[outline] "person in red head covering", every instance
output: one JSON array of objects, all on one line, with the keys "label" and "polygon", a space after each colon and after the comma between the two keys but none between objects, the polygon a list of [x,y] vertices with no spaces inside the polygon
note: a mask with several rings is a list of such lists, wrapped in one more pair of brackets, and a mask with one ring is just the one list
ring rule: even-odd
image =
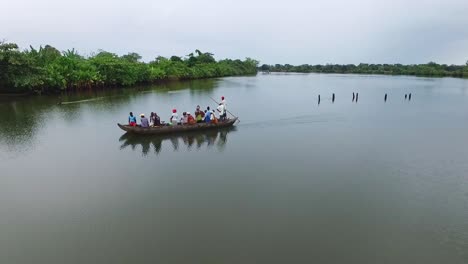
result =
[{"label": "person in red head covering", "polygon": [[178,116],[177,111],[178,110],[174,109],[172,111],[172,116],[170,118],[170,123],[173,125],[177,125],[178,123]]}]

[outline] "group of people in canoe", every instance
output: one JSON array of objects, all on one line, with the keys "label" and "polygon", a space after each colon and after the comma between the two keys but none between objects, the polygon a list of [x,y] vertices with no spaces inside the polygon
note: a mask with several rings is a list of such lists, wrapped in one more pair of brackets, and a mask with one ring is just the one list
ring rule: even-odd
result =
[{"label": "group of people in canoe", "polygon": [[205,110],[202,110],[199,105],[197,106],[193,116],[190,112],[183,112],[179,119],[178,111],[175,109],[172,110],[172,114],[170,118],[168,124],[161,120],[157,113],[151,112],[149,119],[144,114],[140,114],[140,124],[137,123],[137,119],[131,111],[128,118],[128,122],[130,126],[140,126],[145,128],[150,127],[166,126],[187,125],[191,125],[199,123],[212,123],[216,124],[220,121],[225,121],[227,118],[226,100],[223,96],[215,111],[208,106]]}]

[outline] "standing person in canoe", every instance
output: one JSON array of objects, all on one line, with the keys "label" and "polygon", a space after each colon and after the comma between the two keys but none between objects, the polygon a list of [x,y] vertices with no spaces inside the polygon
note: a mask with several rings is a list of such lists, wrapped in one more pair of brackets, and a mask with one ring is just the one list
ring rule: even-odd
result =
[{"label": "standing person in canoe", "polygon": [[178,116],[177,111],[178,110],[174,109],[172,111],[172,116],[170,118],[170,124],[174,126],[178,124]]},{"label": "standing person in canoe", "polygon": [[222,121],[226,120],[227,114],[226,116],[226,112],[225,105],[221,103],[220,102],[217,108],[218,113],[219,111],[220,120]]},{"label": "standing person in canoe", "polygon": [[135,126],[137,125],[137,121],[135,116],[134,116],[132,112],[129,113],[128,121],[130,126]]}]

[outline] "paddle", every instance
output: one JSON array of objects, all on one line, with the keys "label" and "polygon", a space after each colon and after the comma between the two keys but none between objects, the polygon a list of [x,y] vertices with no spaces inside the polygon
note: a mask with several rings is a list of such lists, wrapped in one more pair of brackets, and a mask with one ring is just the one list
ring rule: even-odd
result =
[{"label": "paddle", "polygon": [[[225,109],[227,113],[228,112],[230,114],[240,122],[240,119],[229,111],[230,110]],[[210,96],[209,97],[210,99],[214,101],[218,106],[219,104],[215,99]]]}]

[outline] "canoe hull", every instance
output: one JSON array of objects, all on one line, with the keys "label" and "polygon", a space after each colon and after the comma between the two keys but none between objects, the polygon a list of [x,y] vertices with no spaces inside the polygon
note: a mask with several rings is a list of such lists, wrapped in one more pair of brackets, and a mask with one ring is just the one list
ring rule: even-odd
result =
[{"label": "canoe hull", "polygon": [[205,123],[199,123],[192,125],[163,126],[159,127],[152,127],[148,128],[134,127],[127,125],[117,124],[119,128],[129,133],[135,134],[148,135],[157,135],[179,133],[193,131],[208,130],[228,127],[233,126],[237,119],[238,118],[230,119],[224,122],[220,122],[217,124]]}]

